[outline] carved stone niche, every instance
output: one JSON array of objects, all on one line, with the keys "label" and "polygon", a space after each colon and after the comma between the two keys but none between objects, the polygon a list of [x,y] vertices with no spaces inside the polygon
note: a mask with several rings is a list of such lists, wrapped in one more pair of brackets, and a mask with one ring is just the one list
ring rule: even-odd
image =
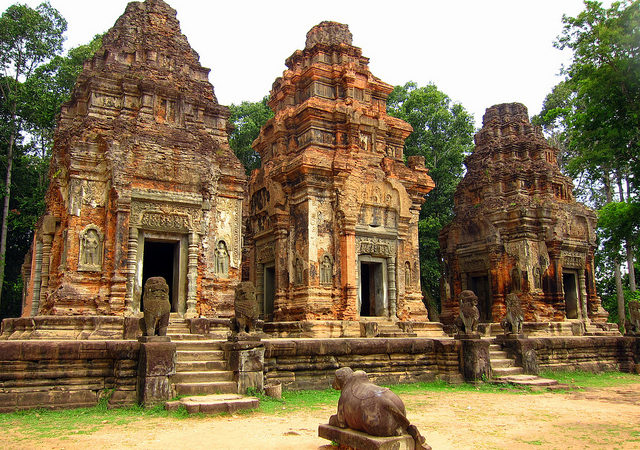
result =
[{"label": "carved stone niche", "polygon": [[79,251],[78,271],[102,271],[104,235],[96,225],[90,224],[81,231],[79,238],[80,242]]},{"label": "carved stone niche", "polygon": [[325,254],[319,261],[320,269],[320,283],[324,285],[328,285],[332,284],[333,280],[333,269],[334,265],[333,260],[329,254]]}]

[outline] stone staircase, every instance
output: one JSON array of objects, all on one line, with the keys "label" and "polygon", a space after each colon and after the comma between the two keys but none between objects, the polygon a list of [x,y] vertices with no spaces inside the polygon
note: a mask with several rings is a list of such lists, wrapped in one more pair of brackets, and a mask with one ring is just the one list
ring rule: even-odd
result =
[{"label": "stone staircase", "polygon": [[176,345],[176,372],[170,379],[177,395],[200,395],[237,393],[237,384],[233,379],[233,372],[229,370],[228,363],[225,359],[222,345],[227,341],[210,339],[203,335],[190,334],[186,323],[183,319],[171,318],[167,334]]},{"label": "stone staircase", "polygon": [[591,323],[585,325],[585,336],[621,336],[616,324],[611,323],[607,323],[595,324]]},{"label": "stone staircase", "polygon": [[499,378],[509,376],[520,375],[524,374],[523,368],[516,365],[515,359],[509,357],[506,351],[502,350],[502,345],[492,342],[489,347],[489,355],[493,378]]}]

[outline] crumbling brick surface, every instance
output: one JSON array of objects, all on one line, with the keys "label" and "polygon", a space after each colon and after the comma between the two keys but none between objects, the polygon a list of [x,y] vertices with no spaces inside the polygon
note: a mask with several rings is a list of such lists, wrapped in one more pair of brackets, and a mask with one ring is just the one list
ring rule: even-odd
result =
[{"label": "crumbling brick surface", "polygon": [[[276,115],[265,124],[253,145],[262,158],[262,167],[252,174],[249,187],[248,238],[251,278],[256,284],[256,295],[266,318],[276,320],[355,319],[365,315],[418,320],[428,320],[419,283],[418,216],[424,197],[434,186],[420,157],[410,157],[407,166],[403,161],[403,143],[412,130],[410,124],[386,114],[386,101],[393,88],[371,74],[361,49],[352,45],[352,37],[346,25],[333,22],[323,22],[308,31],[305,49],[294,52],[286,61],[287,69],[273,84],[269,105]],[[363,270],[371,271],[366,276],[372,286],[363,294]],[[370,303],[365,312],[361,303]]]},{"label": "crumbling brick surface", "polygon": [[468,171],[455,192],[455,219],[440,233],[440,244],[444,262],[441,321],[452,324],[458,314],[458,298],[461,291],[471,289],[478,295],[481,322],[499,322],[506,314],[505,297],[513,291],[520,297],[526,321],[561,321],[568,318],[598,321],[605,321],[607,316],[595,291],[593,258],[596,241],[595,235],[596,217],[592,210],[574,200],[572,180],[561,173],[557,160],[558,151],[545,140],[540,129],[530,123],[526,107],[518,102],[488,107],[483,120],[483,127],[475,137],[475,151],[464,160]]}]

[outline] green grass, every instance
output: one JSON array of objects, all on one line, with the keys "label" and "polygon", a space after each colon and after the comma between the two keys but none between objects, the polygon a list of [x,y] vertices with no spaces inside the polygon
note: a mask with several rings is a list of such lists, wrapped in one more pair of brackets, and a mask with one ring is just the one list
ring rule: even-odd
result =
[{"label": "green grass", "polygon": [[611,372],[595,373],[580,371],[541,371],[540,377],[554,379],[562,383],[578,387],[591,387],[595,388],[604,387],[609,387],[636,383],[640,383],[640,375],[618,372]]},{"label": "green grass", "polygon": [[[171,412],[164,409],[163,405],[148,409],[139,406],[111,409],[107,409],[108,392],[96,407],[89,408],[81,408],[69,410],[31,410],[0,414],[0,429],[12,432],[12,439],[19,441],[49,438],[64,438],[72,435],[93,433],[105,427],[123,425],[147,418],[199,419],[206,416],[201,414],[189,415],[184,408]],[[258,393],[260,405],[257,411],[266,414],[290,414],[300,410],[311,410],[329,406],[336,407],[340,393],[332,389],[318,390],[284,391],[280,401]],[[451,384],[441,381],[388,385],[393,392],[403,396],[417,395],[430,392],[443,392],[458,393],[471,392],[530,395],[534,393],[527,389],[515,388],[511,386],[482,383],[476,385],[468,384]],[[617,372],[609,372],[598,374],[583,372],[553,372],[547,371],[540,375],[546,378],[556,379],[560,382],[579,387],[608,387],[640,382],[640,376]],[[251,410],[241,414],[252,414]]]}]

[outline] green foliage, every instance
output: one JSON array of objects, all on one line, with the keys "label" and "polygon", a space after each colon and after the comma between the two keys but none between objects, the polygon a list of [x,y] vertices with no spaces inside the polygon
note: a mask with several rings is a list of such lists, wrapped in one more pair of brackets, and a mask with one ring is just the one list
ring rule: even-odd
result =
[{"label": "green foliage", "polygon": [[234,128],[230,135],[229,140],[230,145],[236,155],[243,164],[248,175],[255,169],[260,167],[261,162],[259,154],[252,149],[251,145],[258,136],[261,128],[274,114],[268,104],[269,97],[265,96],[261,101],[257,102],[244,101],[239,105],[232,104],[229,108],[231,112],[230,121]]},{"label": "green foliage", "polygon": [[0,318],[20,315],[22,287],[20,270],[24,257],[30,246],[35,223],[44,211],[44,198],[47,187],[50,148],[57,115],[62,103],[67,100],[85,59],[93,55],[102,43],[98,35],[91,43],[71,49],[66,56],[60,56],[67,22],[46,2],[33,9],[20,3],[9,7],[0,18],[0,122],[0,166],[6,173],[11,163],[11,176],[10,190],[3,186],[4,197],[9,199],[8,212],[2,219],[7,228],[4,279],[0,309]]},{"label": "green foliage", "polygon": [[440,256],[438,235],[443,226],[450,222],[453,216],[453,196],[457,185],[463,175],[463,161],[465,156],[473,150],[474,118],[459,104],[454,102],[433,84],[421,87],[412,81],[402,86],[396,86],[388,98],[387,110],[390,115],[405,120],[413,127],[414,131],[405,142],[404,156],[420,155],[425,157],[425,164],[436,187],[428,194],[421,210],[419,225],[419,232],[422,288],[428,301],[440,302]]}]

